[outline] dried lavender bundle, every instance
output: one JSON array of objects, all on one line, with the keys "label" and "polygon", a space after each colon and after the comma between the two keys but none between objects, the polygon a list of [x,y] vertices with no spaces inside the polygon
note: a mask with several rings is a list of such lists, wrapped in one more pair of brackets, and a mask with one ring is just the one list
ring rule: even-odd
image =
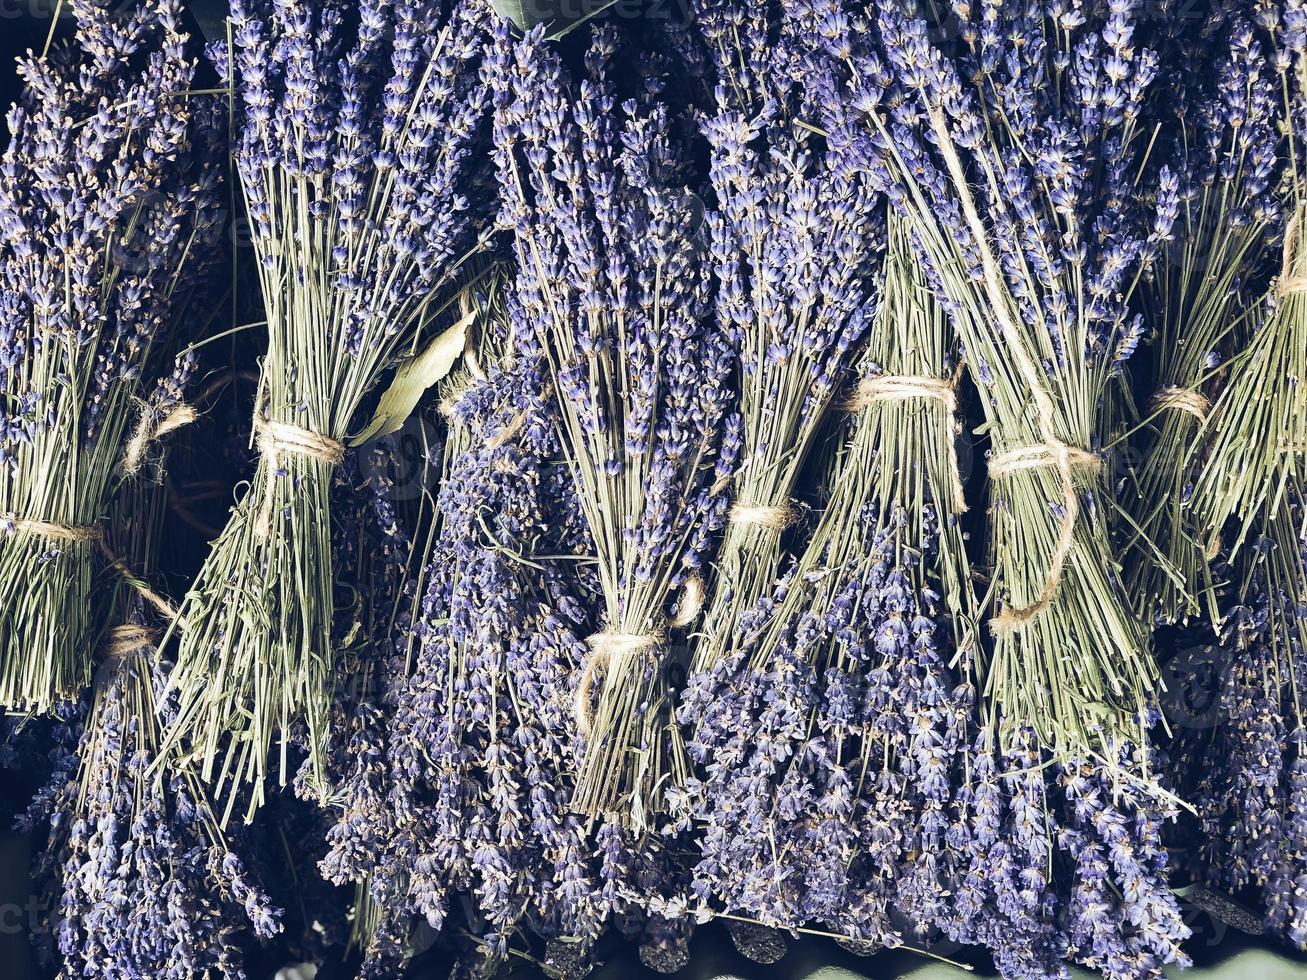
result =
[{"label": "dried lavender bundle", "polygon": [[358,773],[352,806],[331,837],[333,850],[323,868],[338,881],[370,876],[370,896],[383,920],[370,955],[376,965],[404,959],[405,922],[415,913],[439,930],[460,913],[458,897],[466,894],[481,961],[498,962],[528,929],[548,939],[569,941],[582,959],[614,909],[628,905],[626,864],[633,860],[621,829],[605,823],[592,839],[570,806],[578,748],[571,696],[586,649],[582,641],[587,622],[594,572],[576,558],[588,548],[588,535],[567,467],[557,461],[556,419],[545,396],[546,376],[538,359],[500,361],[479,357],[486,377],[453,381],[443,400],[453,439],[464,447],[450,459],[440,493],[440,530],[427,561],[420,607],[402,642],[412,650],[413,670],[391,699],[384,770]]},{"label": "dried lavender bundle", "polygon": [[1133,286],[1171,227],[1177,201],[1162,176],[1145,197],[1136,177],[1142,166],[1141,114],[1156,58],[1132,39],[1140,4],[1115,0],[1103,12],[1050,12],[1032,2],[980,8],[961,18],[960,43],[951,56],[933,46],[926,22],[904,14],[894,0],[873,4],[865,20],[825,1],[800,6],[816,44],[829,53],[834,73],[821,104],[832,141],[870,173],[885,175],[892,208],[903,212],[939,291],[963,316],[954,316],[991,436],[991,551],[1000,610],[989,623],[994,641],[985,690],[989,714],[1001,723],[1001,741],[1029,724],[1058,758],[1095,757],[1116,760],[1116,741],[1141,742],[1142,715],[1153,698],[1157,679],[1146,632],[1121,586],[1100,505],[1106,482],[1095,444],[1105,392],[1138,343],[1143,327],[1128,305]]},{"label": "dried lavender bundle", "polygon": [[594,32],[582,79],[571,79],[537,32],[511,48],[500,73],[501,98],[496,117],[496,148],[503,192],[503,223],[512,231],[519,274],[515,293],[514,336],[523,354],[542,357],[557,398],[561,445],[588,525],[604,604],[602,626],[591,636],[576,697],[578,718],[587,740],[573,802],[591,819],[612,811],[637,830],[653,824],[660,789],[685,775],[663,672],[668,653],[669,609],[684,584],[695,576],[725,509],[725,486],[739,449],[739,420],[729,410],[730,347],[710,313],[710,282],[694,196],[688,192],[670,115],[653,84],[619,104],[614,63],[619,36],[607,29]]},{"label": "dried lavender bundle", "polygon": [[1199,612],[1199,596],[1213,587],[1207,534],[1193,523],[1189,501],[1203,464],[1192,451],[1212,412],[1212,400],[1228,355],[1244,338],[1242,329],[1266,271],[1267,246],[1279,222],[1279,203],[1273,191],[1280,165],[1282,110],[1270,54],[1251,23],[1238,18],[1226,28],[1212,63],[1193,66],[1213,80],[1204,86],[1200,75],[1175,104],[1178,146],[1169,170],[1180,183],[1179,212],[1165,260],[1140,287],[1141,304],[1149,317],[1154,350],[1150,383],[1154,389],[1144,416],[1150,427],[1136,481],[1137,502],[1129,504],[1136,525],[1127,586],[1141,616],[1169,624]]},{"label": "dried lavender bundle", "polygon": [[211,245],[223,222],[221,130],[211,101],[186,97],[194,69],[175,2],[159,0],[123,5],[77,0],[70,5],[78,23],[72,44],[18,62],[27,91],[8,116],[11,138],[0,173],[0,383],[5,397],[0,413],[0,708],[43,712],[90,681],[89,647],[94,630],[93,565],[113,482],[137,399],[156,371],[161,342],[180,332],[183,300],[210,269]]},{"label": "dried lavender bundle", "polygon": [[[428,488],[445,486],[455,461],[470,447],[471,430],[453,419],[459,395],[483,376],[483,367],[498,358],[496,336],[479,328],[458,368],[440,383],[439,415],[448,423],[442,431],[420,414],[418,426],[424,439],[421,472],[414,473],[410,461],[398,459],[397,445],[382,440],[362,449],[361,485],[344,487],[336,533],[336,560],[343,576],[355,584],[352,606],[343,609],[342,669],[345,679],[334,707],[331,733],[332,825],[326,834],[327,852],[319,868],[330,881],[356,886],[351,944],[364,954],[365,975],[382,975],[405,957],[406,920],[373,895],[371,876],[386,861],[394,822],[377,818],[386,815],[392,782],[404,783],[405,775],[391,772],[391,716],[403,702],[418,650],[418,631],[406,627],[420,614],[425,590],[425,562],[443,533],[443,521]],[[413,484],[400,488],[399,478],[421,480],[419,513],[405,515],[401,496],[412,496]],[[463,313],[479,311],[483,323],[489,302],[478,293],[475,300],[466,288],[459,296]]]},{"label": "dried lavender bundle", "polygon": [[279,911],[270,905],[220,831],[198,780],[178,774],[161,781],[150,771],[158,755],[163,706],[156,699],[165,677],[153,660],[158,631],[136,624],[117,626],[108,633],[89,716],[78,749],[77,775],[52,791],[48,812],[29,811],[29,830],[49,821],[50,841],[34,872],[38,880],[49,875],[58,913],[43,927],[55,931],[59,958],[70,975],[137,976],[208,975],[243,977],[239,937],[249,930],[266,939],[278,930]]},{"label": "dried lavender bundle", "polygon": [[1124,761],[1052,765],[1029,728],[1019,733],[1011,753],[997,752],[993,730],[980,729],[957,780],[945,837],[953,876],[940,929],[953,941],[987,946],[1004,978],[1069,977],[1066,961],[1082,964],[1113,980],[1150,980],[1163,976],[1166,968],[1190,965],[1181,944],[1191,935],[1168,881],[1168,854],[1160,836],[1164,823],[1175,815],[1172,799],[1135,784],[1123,788],[1116,775]]},{"label": "dried lavender bundle", "polygon": [[710,183],[715,202],[706,222],[718,284],[716,307],[717,322],[730,339],[739,374],[743,442],[725,534],[715,556],[712,592],[693,653],[693,670],[708,670],[733,653],[742,640],[738,622],[775,581],[783,558],[782,535],[795,516],[793,499],[803,467],[830,405],[837,398],[870,317],[879,247],[884,233],[880,200],[866,174],[837,170],[816,134],[795,124],[806,112],[801,53],[788,20],[775,27],[773,4],[717,3],[698,4],[696,23],[712,56],[717,78],[715,101],[703,126],[710,153]]},{"label": "dried lavender bundle", "polygon": [[[188,770],[157,774],[162,732],[172,708],[162,697],[167,666],[157,659],[159,598],[143,582],[155,577],[164,505],[161,485],[143,480],[123,483],[114,506],[106,549],[120,554],[123,567],[140,573],[141,579],[121,575],[113,596],[111,626],[102,633],[97,653],[98,666],[70,768],[56,772],[29,808],[22,823],[28,832],[45,830],[44,848],[34,864],[34,878],[52,902],[48,917],[34,927],[46,953],[61,962],[61,975],[130,977],[201,976],[244,978],[242,944],[248,931],[266,940],[280,930],[280,914],[245,870],[237,851],[245,845],[222,834],[202,783]],[[193,374],[194,360],[183,356],[169,382],[160,384],[152,407],[162,410]]]},{"label": "dried lavender bundle", "polygon": [[250,1],[233,6],[234,48],[229,57],[238,97],[240,140],[235,156],[247,207],[269,331],[254,422],[260,461],[249,491],[218,538],[181,611],[186,622],[170,684],[177,693],[180,714],[168,740],[199,760],[202,773],[231,807],[242,784],[253,785],[250,810],[259,805],[270,767],[286,783],[291,740],[302,730],[310,761],[309,782],[323,792],[324,740],[333,687],[333,590],[328,490],[363,401],[383,370],[409,349],[439,303],[452,296],[488,218],[482,153],[488,93],[480,78],[489,14],[481,0],[435,4],[367,2],[355,11],[348,4]]},{"label": "dried lavender bundle", "polygon": [[859,942],[897,945],[904,941],[892,916],[906,912],[923,930],[937,920],[945,884],[936,861],[953,766],[966,749],[965,730],[974,700],[947,665],[950,654],[967,664],[976,615],[960,518],[966,507],[955,445],[956,339],[945,315],[916,266],[905,228],[891,216],[880,303],[868,334],[863,379],[844,408],[852,413],[852,435],[831,465],[830,489],[818,527],[780,586],[742,620],[738,654],[690,677],[679,719],[698,734],[687,745],[702,774],[686,794],[669,794],[679,816],[704,825],[694,885],[699,898],[782,929],[817,923]]},{"label": "dried lavender bundle", "polygon": [[[1257,12],[1275,47],[1274,62],[1287,131],[1289,170],[1283,210],[1286,217],[1281,266],[1266,301],[1266,318],[1231,371],[1231,377],[1204,424],[1196,451],[1202,470],[1189,503],[1206,546],[1236,556],[1259,525],[1277,511],[1291,482],[1302,486],[1307,478],[1307,390],[1301,382],[1307,375],[1307,251],[1302,246],[1302,223],[1307,220],[1307,179],[1303,175],[1297,136],[1307,131],[1307,11],[1295,0],[1279,8],[1268,5]],[[1234,518],[1238,528],[1232,539],[1222,541],[1225,525]]]}]

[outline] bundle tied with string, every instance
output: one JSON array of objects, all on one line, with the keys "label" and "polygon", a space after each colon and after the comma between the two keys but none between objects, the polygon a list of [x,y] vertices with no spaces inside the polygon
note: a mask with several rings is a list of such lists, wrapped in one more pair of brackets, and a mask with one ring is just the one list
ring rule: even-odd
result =
[{"label": "bundle tied with string", "polygon": [[[335,470],[345,459],[344,441],[304,426],[280,420],[267,403],[254,417],[253,432],[259,459],[252,484],[222,532],[179,610],[178,655],[168,681],[178,694],[178,712],[164,743],[169,751],[195,761],[201,777],[212,782],[215,797],[224,801],[223,822],[230,818],[239,800],[245,800],[247,818],[263,802],[264,780],[275,777],[284,786],[291,775],[291,741],[303,734],[312,774],[320,772],[333,677],[330,493]],[[326,788],[311,778],[309,786]]]},{"label": "bundle tied with string", "polygon": [[161,637],[157,630],[138,624],[118,624],[108,630],[99,647],[100,665],[94,678],[93,686],[97,693],[113,683],[121,666],[132,657],[154,652]]},{"label": "bundle tied with string", "polygon": [[[935,400],[941,403],[949,419],[955,418],[958,410],[958,404],[955,383],[928,376],[880,374],[864,377],[859,383],[851,397],[839,406],[845,411],[856,413],[879,403],[909,401],[920,399]],[[948,438],[949,480],[953,506],[959,514],[967,512],[966,496],[957,451],[956,440]]]},{"label": "bundle tied with string", "polygon": [[89,602],[95,570],[94,550],[103,533],[99,524],[81,524],[9,513],[0,516],[0,573],[5,581],[0,586],[0,600],[13,624],[0,627],[0,663],[8,662],[0,672],[0,709],[44,712],[63,699],[72,696],[89,678],[89,664],[84,656],[70,655],[89,638],[92,622]]},{"label": "bundle tied with string", "polygon": [[[315,460],[333,469],[343,462],[346,448],[343,442],[299,426],[270,420],[260,415],[255,421],[256,444],[263,462],[275,472],[283,470],[283,461],[286,456],[300,456]],[[262,496],[262,504],[256,527],[257,533],[264,538],[271,533],[273,512],[277,500],[270,482]]]},{"label": "bundle tied with string", "polygon": [[1079,496],[1074,481],[1075,470],[1083,470],[1096,475],[1101,468],[1101,460],[1093,454],[1059,442],[1030,446],[1007,451],[991,458],[988,468],[991,479],[1001,479],[1022,471],[1045,468],[1055,469],[1061,482],[1064,504],[1056,541],[1044,583],[1034,601],[1019,608],[1007,607],[990,621],[990,628],[996,635],[1014,630],[1046,609],[1053,601],[1061,584],[1067,560],[1074,543],[1074,529],[1079,510]]},{"label": "bundle tied with string", "polygon": [[327,727],[336,681],[332,628],[337,614],[330,496],[350,434],[365,435],[365,410],[392,370],[418,360],[427,332],[438,335],[487,238],[492,211],[486,182],[489,93],[481,72],[491,41],[492,14],[484,4],[465,0],[387,3],[361,19],[345,0],[234,0],[232,43],[217,66],[232,82],[233,159],[246,209],[266,320],[267,350],[262,359],[253,436],[259,455],[253,482],[217,538],[180,610],[186,624],[168,681],[177,694],[178,713],[167,734],[166,751],[194,761],[223,803],[225,821],[248,786],[247,817],[261,804],[268,777],[283,785],[300,769],[306,786],[325,800]]},{"label": "bundle tied with string", "polygon": [[[1195,446],[1194,457],[1203,463],[1189,503],[1192,521],[1203,545],[1214,549],[1218,541],[1224,544],[1228,559],[1235,559],[1252,536],[1280,510],[1292,485],[1302,485],[1307,473],[1303,452],[1307,450],[1307,284],[1307,257],[1300,246],[1302,221],[1307,214],[1307,202],[1299,202],[1286,227],[1279,273],[1270,288],[1270,315],[1255,330],[1244,353],[1229,366],[1230,379],[1212,407]],[[1224,534],[1228,522],[1235,523],[1234,533]]]},{"label": "bundle tied with string", "polygon": [[645,660],[645,669],[656,668],[659,662],[656,651],[666,640],[665,635],[658,633],[637,634],[604,631],[592,635],[585,641],[589,649],[576,684],[573,703],[575,721],[581,734],[588,737],[593,729],[594,716],[593,703],[596,684],[601,684],[609,674],[631,670],[635,660]]},{"label": "bundle tied with string", "polygon": [[0,580],[0,711],[45,713],[77,695],[91,680],[91,650],[102,614],[94,546],[110,503],[134,407],[157,376],[165,352],[199,321],[187,315],[189,301],[203,289],[217,254],[209,247],[223,222],[225,148],[215,100],[197,91],[192,99],[173,96],[190,89],[195,66],[177,1],[72,4],[63,41],[18,60],[18,99],[8,113],[8,133],[0,173],[0,303],[5,349],[0,374],[0,516]]},{"label": "bundle tied with string", "polygon": [[[1158,683],[1145,629],[1123,590],[1102,507],[1106,468],[1088,462],[1108,423],[1103,410],[1114,380],[1142,329],[1128,302],[1136,271],[1154,256],[1171,219],[1167,187],[1123,182],[1118,174],[1140,172],[1146,141],[1134,138],[1135,114],[1121,111],[1108,125],[1081,123],[1079,101],[1059,99],[1032,74],[969,73],[938,45],[926,23],[890,3],[876,7],[875,28],[865,35],[839,25],[822,42],[829,74],[822,124],[833,152],[882,180],[934,292],[949,310],[993,448],[989,533],[992,648],[980,651],[986,725],[996,725],[1000,752],[1019,749],[1022,728],[1030,726],[1056,759],[1119,758],[1112,746],[1138,742]],[[1022,153],[1027,139],[1000,110],[1012,97],[1075,143],[1075,207],[1047,199],[1043,164]],[[1057,58],[1104,26],[1089,16],[1074,31],[1054,31],[1041,53]],[[1116,53],[1123,73],[1141,72],[1137,98],[1145,97],[1143,54],[1122,48]],[[1076,73],[1098,72],[1098,62],[1071,59]],[[1130,38],[1128,16],[1104,36]],[[1050,239],[1061,241],[1056,263],[1042,250]],[[919,126],[900,126],[900,113],[917,113]],[[1099,246],[1106,241],[1131,243],[1127,251]],[[876,48],[875,34],[895,40]],[[1037,226],[1046,238],[1020,232]]]}]

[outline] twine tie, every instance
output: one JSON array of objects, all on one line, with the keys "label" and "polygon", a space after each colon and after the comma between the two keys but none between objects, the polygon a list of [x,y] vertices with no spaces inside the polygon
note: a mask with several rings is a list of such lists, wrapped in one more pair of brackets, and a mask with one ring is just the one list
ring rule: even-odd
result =
[{"label": "twine tie", "polygon": [[1191,415],[1198,420],[1200,424],[1205,424],[1210,413],[1212,403],[1200,391],[1173,386],[1161,388],[1153,397],[1151,404],[1153,411],[1174,410],[1184,412]]},{"label": "twine tie", "polygon": [[1026,607],[1002,610],[991,622],[991,631],[998,636],[1011,632],[1032,619],[1050,605],[1060,586],[1066,563],[1073,545],[1075,525],[1079,514],[1079,499],[1072,475],[1076,469],[1098,472],[1103,462],[1098,456],[1058,441],[1023,447],[997,455],[988,463],[991,478],[1001,478],[1021,471],[1055,467],[1060,473],[1064,496],[1062,517],[1045,584],[1036,600]]},{"label": "twine tie", "polygon": [[[305,428],[256,416],[254,427],[256,435],[256,445],[262,458],[266,460],[274,475],[280,468],[283,454],[297,455],[317,460],[333,467],[343,462],[346,446],[340,441]],[[275,483],[271,473],[266,484],[256,529],[258,536],[266,538],[271,532],[275,499]]]},{"label": "twine tie", "polygon": [[[852,396],[840,406],[844,411],[857,412],[877,403],[923,399],[933,399],[941,402],[950,418],[956,415],[958,407],[956,391],[952,383],[926,376],[882,374],[861,379]],[[948,454],[950,466],[950,491],[953,495],[955,508],[959,513],[967,510],[966,499],[955,440],[950,438],[948,442]]]},{"label": "twine tie", "polygon": [[12,534],[41,538],[51,542],[74,543],[86,543],[100,541],[103,533],[97,525],[71,525],[41,520],[20,519],[16,514],[9,513],[0,516],[0,526]]},{"label": "twine tie", "polygon": [[580,733],[584,736],[589,736],[593,726],[592,696],[597,674],[602,670],[606,675],[617,661],[642,655],[655,662],[649,651],[663,641],[662,633],[637,634],[606,630],[590,636],[586,641],[591,651],[586,656],[574,695],[573,704],[574,716]]},{"label": "twine tie", "polygon": [[757,527],[777,533],[783,532],[787,528],[797,519],[797,512],[790,505],[778,506],[745,504],[737,502],[731,505],[729,512],[729,519],[732,524]]}]

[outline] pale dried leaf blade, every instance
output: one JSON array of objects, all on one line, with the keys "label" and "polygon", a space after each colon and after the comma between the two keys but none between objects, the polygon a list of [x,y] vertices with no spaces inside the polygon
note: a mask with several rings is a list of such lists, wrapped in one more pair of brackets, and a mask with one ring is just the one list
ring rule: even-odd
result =
[{"label": "pale dried leaf blade", "polygon": [[350,440],[351,447],[360,445],[374,438],[379,438],[399,430],[412,413],[423,394],[447,375],[466,347],[468,330],[475,319],[475,313],[469,313],[435,337],[426,348],[400,365],[390,385],[380,398],[374,416],[361,432]]}]

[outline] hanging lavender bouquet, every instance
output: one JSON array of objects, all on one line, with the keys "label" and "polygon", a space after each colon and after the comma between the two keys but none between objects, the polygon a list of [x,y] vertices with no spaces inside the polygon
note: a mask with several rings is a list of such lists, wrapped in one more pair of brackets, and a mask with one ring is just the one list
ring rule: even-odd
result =
[{"label": "hanging lavender bouquet", "polygon": [[[163,730],[173,709],[162,697],[167,669],[155,654],[160,640],[158,596],[142,583],[156,577],[164,503],[162,485],[147,481],[124,482],[114,504],[107,545],[141,578],[116,577],[110,628],[103,632],[96,654],[98,664],[84,720],[68,767],[58,766],[19,824],[25,831],[44,834],[44,846],[34,863],[33,877],[50,904],[33,931],[42,951],[62,963],[61,975],[120,977],[215,976],[244,979],[242,960],[247,933],[266,940],[280,930],[280,914],[248,872],[238,852],[245,844],[222,833],[203,784],[190,771],[157,772]],[[181,390],[192,373],[193,361],[184,357],[162,392]],[[167,396],[153,399],[151,408],[166,409]]]},{"label": "hanging lavender bouquet", "polygon": [[49,839],[33,875],[44,882],[56,912],[41,928],[53,931],[59,958],[70,975],[137,976],[206,975],[241,978],[241,943],[246,931],[268,939],[278,930],[279,911],[271,906],[221,831],[198,780],[173,774],[161,782],[151,770],[158,757],[163,705],[156,700],[165,676],[153,663],[158,632],[133,621],[110,630],[97,678],[92,706],[79,747],[76,777],[51,788],[46,809],[32,807],[23,826],[33,831],[48,823]]},{"label": "hanging lavender bouquet", "polygon": [[75,693],[91,679],[88,652],[94,630],[93,565],[109,495],[137,398],[152,380],[163,341],[179,333],[182,302],[210,268],[211,245],[223,222],[221,143],[211,101],[187,98],[193,70],[176,2],[161,0],[126,5],[74,0],[76,31],[72,43],[18,63],[27,92],[9,113],[10,142],[0,169],[0,529],[0,708],[42,712]]},{"label": "hanging lavender bouquet", "polygon": [[483,324],[473,369],[443,385],[442,411],[448,422],[447,447],[437,520],[413,621],[398,639],[413,668],[388,699],[385,732],[347,781],[349,805],[333,832],[324,870],[335,880],[365,880],[377,920],[367,967],[380,973],[407,955],[408,920],[415,915],[449,936],[464,931],[477,938],[468,960],[487,970],[533,934],[564,943],[571,960],[583,959],[612,912],[629,904],[627,864],[637,860],[620,829],[605,823],[591,839],[584,818],[570,810],[579,750],[572,700],[595,583],[593,570],[584,560],[589,537],[567,466],[558,462],[557,425],[541,360],[513,353],[507,322]]},{"label": "hanging lavender bouquet", "polygon": [[1248,579],[1224,590],[1225,605],[1219,636],[1188,636],[1178,645],[1167,673],[1181,679],[1183,702],[1170,764],[1180,790],[1197,813],[1175,840],[1184,868],[1200,889],[1214,891],[1222,905],[1241,913],[1232,896],[1255,896],[1260,906],[1251,926],[1235,919],[1245,931],[1269,931],[1307,949],[1307,741],[1296,678],[1306,676],[1307,652],[1298,629],[1283,630],[1284,619],[1303,621],[1307,609],[1300,596],[1284,593],[1277,584],[1285,578],[1274,566],[1283,561],[1307,568],[1307,534],[1300,524],[1288,554],[1276,555],[1278,544],[1264,536],[1248,549],[1259,558]]},{"label": "hanging lavender bouquet", "polygon": [[670,113],[651,85],[622,99],[613,65],[620,38],[611,28],[594,32],[582,77],[573,81],[537,31],[515,45],[501,75],[495,139],[503,196],[503,223],[512,231],[518,272],[514,339],[525,356],[542,357],[557,399],[561,441],[590,534],[604,605],[603,621],[591,638],[577,690],[577,716],[587,742],[573,804],[591,819],[611,811],[638,829],[653,824],[658,793],[685,776],[663,674],[668,656],[670,610],[684,584],[693,582],[725,509],[725,487],[740,448],[739,419],[730,412],[730,346],[710,310],[711,293],[696,197],[689,192]]},{"label": "hanging lavender bouquet", "polygon": [[[169,746],[183,745],[230,807],[240,784],[252,784],[251,810],[259,804],[269,767],[286,782],[291,742],[302,731],[311,765],[310,783],[323,791],[324,739],[333,686],[333,586],[328,493],[363,401],[382,371],[413,345],[423,325],[455,291],[488,216],[480,152],[489,93],[479,78],[489,12],[482,0],[431,4],[266,2],[236,2],[230,63],[238,95],[240,138],[235,155],[250,222],[269,334],[254,422],[260,461],[249,491],[233,512],[184,603],[178,657],[170,679],[180,707]],[[280,758],[268,760],[276,740]]]},{"label": "hanging lavender bouquet", "polygon": [[1220,52],[1190,68],[1213,79],[1200,92],[1186,86],[1174,111],[1182,133],[1169,169],[1181,183],[1178,218],[1164,264],[1140,286],[1140,296],[1151,321],[1154,355],[1150,381],[1154,390],[1145,417],[1151,428],[1137,476],[1138,503],[1130,506],[1137,525],[1128,585],[1141,614],[1167,623],[1197,613],[1199,596],[1213,586],[1207,533],[1195,525],[1188,503],[1203,464],[1193,449],[1212,412],[1212,394],[1219,386],[1227,356],[1246,340],[1247,324],[1259,307],[1252,294],[1266,274],[1267,247],[1280,222],[1279,201],[1273,190],[1280,164],[1282,112],[1271,55],[1252,24],[1238,17],[1216,38],[1204,39]]},{"label": "hanging lavender bouquet", "polygon": [[[1274,47],[1274,63],[1287,136],[1288,170],[1281,204],[1285,220],[1280,268],[1265,299],[1262,320],[1237,361],[1230,366],[1230,380],[1213,407],[1194,452],[1202,469],[1188,503],[1194,521],[1210,551],[1224,550],[1233,560],[1262,527],[1272,522],[1293,488],[1307,484],[1307,390],[1302,381],[1307,374],[1307,264],[1301,243],[1307,214],[1307,193],[1298,138],[1307,128],[1307,12],[1299,2],[1259,6],[1258,20]],[[1232,538],[1222,537],[1232,519],[1235,526]],[[1295,591],[1307,589],[1307,581],[1298,578]]]},{"label": "hanging lavender bouquet", "polygon": [[786,19],[775,25],[776,8],[771,4],[707,3],[696,10],[696,22],[716,73],[715,100],[702,126],[709,146],[713,205],[707,223],[712,259],[719,283],[715,309],[719,325],[730,340],[738,367],[743,441],[726,531],[715,558],[714,584],[693,656],[695,670],[708,670],[732,655],[741,640],[740,619],[775,581],[782,559],[782,533],[795,517],[792,498],[829,406],[838,396],[870,315],[874,270],[883,233],[878,198],[867,175],[836,169],[816,134],[798,125],[807,110],[802,55]]},{"label": "hanging lavender bouquet", "polygon": [[1105,392],[1140,339],[1144,326],[1128,305],[1134,284],[1171,229],[1179,191],[1163,170],[1145,194],[1136,180],[1142,165],[1141,114],[1157,62],[1152,52],[1133,41],[1140,4],[1114,1],[1100,13],[1020,3],[958,11],[960,34],[947,49],[933,45],[926,22],[888,0],[857,14],[827,2],[805,5],[809,32],[829,57],[833,76],[823,104],[824,125],[835,144],[863,157],[866,172],[885,176],[892,207],[904,213],[933,280],[953,308],[970,373],[978,389],[992,447],[990,533],[994,588],[1001,607],[989,623],[994,641],[984,693],[1005,738],[1028,724],[1058,758],[1093,756],[1117,762],[1116,742],[1142,744],[1141,719],[1157,684],[1146,632],[1121,587],[1102,507],[1106,483],[1096,443],[1106,426],[1101,416]]},{"label": "hanging lavender bouquet", "polygon": [[821,519],[805,548],[780,583],[742,619],[739,652],[689,681],[679,716],[696,734],[687,746],[702,775],[671,797],[679,816],[703,827],[693,886],[700,900],[787,930],[812,923],[862,944],[901,945],[903,920],[913,923],[918,937],[939,924],[948,883],[943,838],[954,773],[965,753],[974,695],[966,682],[973,653],[975,608],[960,517],[966,507],[955,445],[956,338],[915,263],[903,222],[891,216],[880,303],[869,331],[862,379],[843,408],[852,413],[852,433],[833,461]]}]

